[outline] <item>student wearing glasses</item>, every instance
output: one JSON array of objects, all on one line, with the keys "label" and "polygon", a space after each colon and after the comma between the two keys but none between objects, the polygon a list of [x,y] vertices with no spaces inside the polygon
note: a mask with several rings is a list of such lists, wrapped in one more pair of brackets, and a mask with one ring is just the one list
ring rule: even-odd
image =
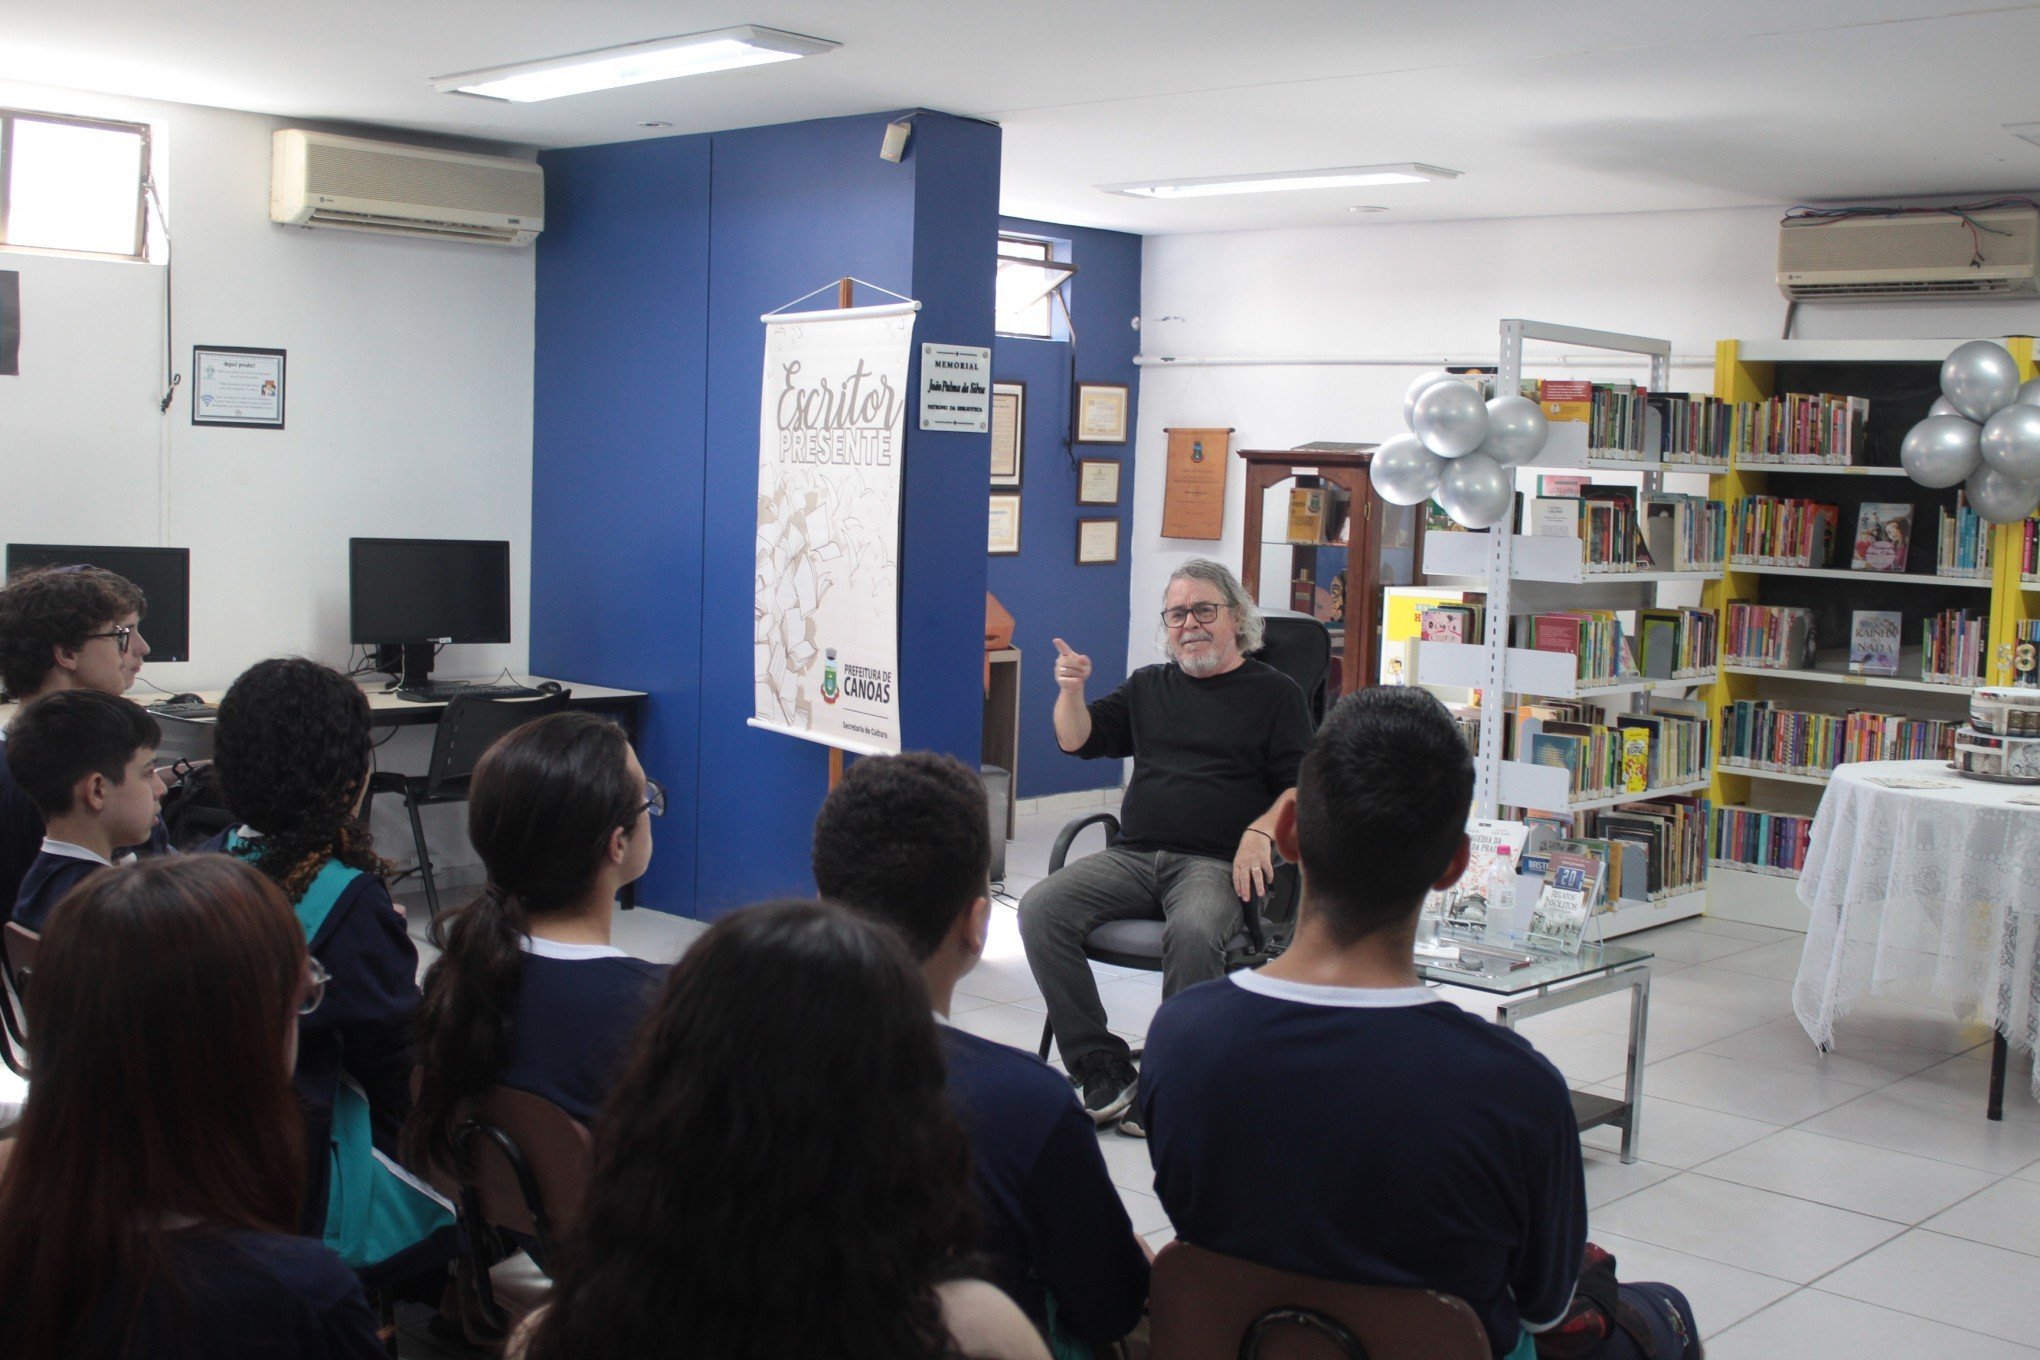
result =
[{"label": "student wearing glasses", "polygon": [[303,1188],[301,1118],[290,1082],[299,1025],[319,1013],[327,982],[276,885],[243,863],[209,854],[160,859],[90,879],[67,896],[52,914],[27,1000],[34,1080],[22,1119],[0,1152],[0,1354],[27,1360],[79,1357],[353,1360],[387,1356],[359,1281],[325,1245],[294,1235]]},{"label": "student wearing glasses", "polygon": [[[1178,567],[1168,583],[1160,618],[1169,661],[1135,670],[1114,692],[1086,703],[1091,661],[1056,638],[1054,727],[1061,750],[1080,757],[1134,760],[1120,815],[1121,839],[1112,848],[1077,860],[1029,889],[1018,908],[1025,950],[1066,1065],[1083,1090],[1083,1104],[1097,1124],[1120,1121],[1134,1100],[1136,1075],[1126,1041],[1112,1033],[1081,943],[1090,930],[1112,919],[1164,918],[1164,996],[1224,974],[1224,942],[1242,927],[1242,906],[1264,893],[1273,876],[1274,829],[1280,809],[1290,800],[1312,729],[1305,697],[1286,675],[1245,655],[1262,645],[1263,619],[1230,571],[1216,562],[1196,558]],[[1139,1137],[1140,1125],[1131,1121],[1120,1130]]]},{"label": "student wearing glasses", "polygon": [[[88,566],[61,566],[18,570],[0,589],[0,701],[15,701],[24,707],[45,695],[83,688],[119,697],[132,686],[150,649],[139,628],[147,604],[138,588],[115,573]],[[45,834],[42,815],[0,760],[0,909],[12,907],[31,862],[39,855]],[[168,838],[159,821],[149,842],[152,850],[168,849]]]},{"label": "student wearing glasses", "polygon": [[500,1083],[543,1097],[588,1124],[616,1081],[635,1026],[670,970],[629,956],[610,945],[612,914],[619,891],[644,873],[652,853],[652,818],[664,813],[665,792],[648,779],[619,726],[590,713],[560,711],[506,733],[480,759],[469,787],[469,835],[489,875],[481,895],[447,915],[445,950],[428,971],[418,1025],[422,1086],[402,1141],[408,1163],[415,1168],[447,1169],[456,1162],[452,1141],[462,1105]]}]

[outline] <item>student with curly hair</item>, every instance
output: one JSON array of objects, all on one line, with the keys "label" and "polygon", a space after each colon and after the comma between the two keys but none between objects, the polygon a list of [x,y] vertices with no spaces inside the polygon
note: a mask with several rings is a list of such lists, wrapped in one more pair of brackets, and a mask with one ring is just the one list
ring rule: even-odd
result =
[{"label": "student with curly hair", "polygon": [[[0,701],[13,700],[24,707],[45,695],[71,689],[91,689],[119,697],[131,687],[150,649],[139,628],[147,605],[139,589],[115,573],[89,566],[60,566],[18,570],[0,589]],[[0,910],[13,905],[31,861],[39,854],[45,831],[42,816],[0,759]],[[167,832],[153,849],[168,848]],[[0,728],[0,746],[7,734]]]},{"label": "student with curly hair", "polygon": [[447,916],[446,948],[427,974],[418,1028],[422,1082],[403,1140],[406,1161],[416,1169],[453,1167],[452,1135],[464,1104],[500,1083],[544,1097],[584,1123],[590,1122],[621,1068],[634,1028],[669,969],[629,957],[610,945],[612,912],[621,887],[642,875],[652,855],[652,815],[663,812],[664,792],[649,782],[619,725],[594,713],[560,712],[537,719],[500,738],[480,759],[469,786],[468,834],[489,874],[483,893]]},{"label": "student with curly hair", "polygon": [[289,1075],[300,1018],[318,1011],[324,984],[281,892],[258,873],[224,856],[164,858],[92,878],[69,894],[52,914],[27,1000],[35,1080],[0,1178],[0,1354],[27,1360],[121,1355],[133,1360],[244,1360],[285,1355],[311,1360],[368,1360],[385,1354],[358,1279],[326,1248],[295,1233],[304,1156]]},{"label": "student with curly hair", "polygon": [[831,1360],[1047,1360],[1047,1350],[1021,1311],[993,1287],[971,1277],[962,1257],[974,1235],[966,1138],[947,1102],[943,1061],[925,987],[898,936],[839,907],[787,900],[729,914],[702,936],[676,968],[640,1031],[631,1061],[597,1124],[593,1176],[549,1303],[514,1339],[509,1353],[529,1360],[664,1355],[760,1360],[826,1355]]},{"label": "student with curly hair", "polygon": [[313,1152],[305,1198],[305,1230],[322,1236],[352,1266],[387,1265],[390,1272],[446,1249],[436,1235],[452,1221],[447,1204],[395,1163],[399,1132],[410,1107],[411,1023],[419,1002],[416,950],[388,891],[361,812],[370,773],[371,727],[367,699],[352,682],[329,668],[300,657],[260,661],[237,679],[218,705],[214,763],[228,806],[241,824],[208,845],[247,861],[280,887],[297,914],[312,953],[334,980],[323,1007],[302,1026],[295,1084],[306,1108],[307,1145]]}]

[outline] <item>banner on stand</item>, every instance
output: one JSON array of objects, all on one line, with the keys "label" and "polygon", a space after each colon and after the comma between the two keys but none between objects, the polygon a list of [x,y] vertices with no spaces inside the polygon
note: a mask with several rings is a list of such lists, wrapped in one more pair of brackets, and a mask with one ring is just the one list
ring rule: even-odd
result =
[{"label": "banner on stand", "polygon": [[759,451],[754,620],[754,725],[860,754],[895,754],[901,749],[898,671],[898,549],[910,341],[918,302],[831,311],[767,315]]}]

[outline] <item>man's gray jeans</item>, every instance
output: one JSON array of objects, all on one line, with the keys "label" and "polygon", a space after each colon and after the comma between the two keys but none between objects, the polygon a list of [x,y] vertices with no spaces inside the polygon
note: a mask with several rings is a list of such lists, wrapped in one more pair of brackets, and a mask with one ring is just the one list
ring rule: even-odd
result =
[{"label": "man's gray jeans", "polygon": [[1027,891],[1019,906],[1020,929],[1029,965],[1042,992],[1065,1065],[1073,1069],[1085,1055],[1103,1052],[1125,1060],[1130,1052],[1125,1040],[1111,1032],[1082,943],[1089,931],[1110,920],[1134,918],[1165,920],[1163,996],[1225,974],[1225,942],[1243,927],[1242,905],[1234,889],[1231,862],[1209,857],[1114,847],[1078,859]]}]

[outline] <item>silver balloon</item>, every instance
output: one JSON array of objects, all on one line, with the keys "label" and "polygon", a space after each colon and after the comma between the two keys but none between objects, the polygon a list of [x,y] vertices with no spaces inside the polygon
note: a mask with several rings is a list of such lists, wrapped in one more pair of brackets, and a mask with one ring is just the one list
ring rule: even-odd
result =
[{"label": "silver balloon", "polygon": [[1427,449],[1444,458],[1455,459],[1473,452],[1487,438],[1489,422],[1487,408],[1478,391],[1469,384],[1457,380],[1433,385],[1418,396],[1410,422],[1412,429]]},{"label": "silver balloon", "polygon": [[1946,397],[1937,397],[1927,412],[1928,417],[1957,416],[1961,414]]},{"label": "silver balloon", "polygon": [[2021,382],[2016,362],[2003,346],[1991,341],[1978,340],[1965,343],[1953,350],[1943,364],[1940,375],[1941,392],[1962,415],[1980,423],[2013,402],[2017,395]]},{"label": "silver balloon", "polygon": [[1929,417],[1915,424],[1904,436],[1900,452],[1902,466],[1911,479],[1925,487],[1942,488],[1957,485],[1971,476],[1982,464],[1979,443],[1980,427],[1975,423],[1953,415]]},{"label": "silver balloon", "polygon": [[1982,467],[1966,481],[1964,490],[1969,505],[1984,521],[1995,524],[2013,523],[2023,520],[2040,504],[2040,482],[2025,482],[2012,479],[1990,467]]},{"label": "silver balloon", "polygon": [[1984,464],[2014,481],[2040,483],[2040,407],[2014,403],[1991,417],[1983,426],[1979,439],[1979,448]]},{"label": "silver balloon", "polygon": [[1503,467],[1515,467],[1532,461],[1543,448],[1548,436],[1548,421],[1538,404],[1520,395],[1504,394],[1487,401],[1488,435],[1477,451],[1490,457]]},{"label": "silver balloon", "polygon": [[1514,501],[1513,475],[1485,454],[1471,454],[1445,462],[1435,497],[1453,520],[1471,529],[1485,529],[1501,523],[1511,517]]},{"label": "silver balloon", "polygon": [[1422,392],[1442,381],[1455,381],[1452,375],[1442,370],[1430,370],[1419,374],[1406,389],[1403,401],[1403,416],[1406,426],[1412,425],[1414,415],[1414,407],[1417,399]]},{"label": "silver balloon", "polygon": [[1425,448],[1414,434],[1404,432],[1392,436],[1376,449],[1370,464],[1370,484],[1384,500],[1397,505],[1416,505],[1427,499],[1437,490],[1445,461]]},{"label": "silver balloon", "polygon": [[2020,384],[2015,399],[2015,403],[2022,404],[2040,406],[2040,377],[2035,377]]}]

